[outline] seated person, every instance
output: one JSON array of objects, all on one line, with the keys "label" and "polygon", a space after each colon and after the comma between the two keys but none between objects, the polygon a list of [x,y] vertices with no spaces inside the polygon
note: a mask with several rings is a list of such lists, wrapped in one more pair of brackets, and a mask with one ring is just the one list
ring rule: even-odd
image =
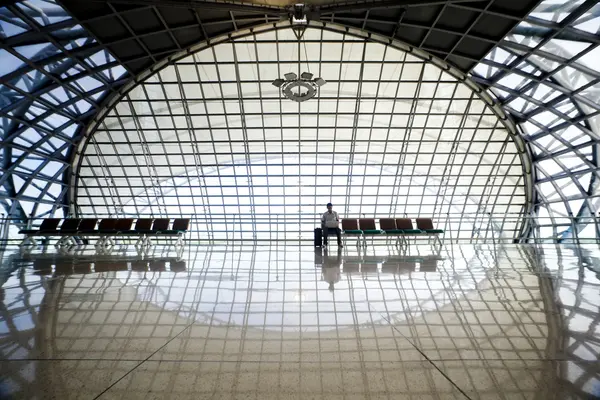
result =
[{"label": "seated person", "polygon": [[332,210],[332,203],[328,203],[327,206],[328,211],[323,214],[321,220],[321,225],[323,233],[323,243],[326,247],[328,243],[328,235],[330,231],[336,233],[338,246],[341,248],[343,247],[341,240],[341,230],[339,227],[339,218],[338,213]]}]

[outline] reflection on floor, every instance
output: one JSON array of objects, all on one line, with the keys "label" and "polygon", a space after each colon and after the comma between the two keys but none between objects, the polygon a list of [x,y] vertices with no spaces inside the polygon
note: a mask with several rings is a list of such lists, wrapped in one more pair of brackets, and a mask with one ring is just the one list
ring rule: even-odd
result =
[{"label": "reflection on floor", "polygon": [[326,250],[280,245],[276,247],[187,247],[180,253],[158,247],[139,255],[132,246],[97,255],[92,248],[60,253],[38,250],[27,254],[11,248],[1,253],[0,282],[0,398],[154,398],[335,399],[472,398],[567,399],[600,397],[600,247],[508,245],[496,248],[489,245],[446,245],[437,253],[430,248],[413,246],[405,252],[383,246],[360,253],[352,248]]}]

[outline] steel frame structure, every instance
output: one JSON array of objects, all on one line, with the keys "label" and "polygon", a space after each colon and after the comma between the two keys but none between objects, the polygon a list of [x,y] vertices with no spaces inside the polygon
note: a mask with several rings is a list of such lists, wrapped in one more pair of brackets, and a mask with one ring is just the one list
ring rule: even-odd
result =
[{"label": "steel frame structure", "polygon": [[[476,233],[487,238],[492,232],[488,222],[479,227],[491,212],[524,215],[527,203],[521,177],[529,172],[520,167],[531,163],[514,126],[488,96],[456,69],[443,64],[443,70],[423,60],[424,55],[395,43],[379,46],[376,37],[345,34],[343,30],[312,24],[300,43],[293,37],[286,21],[275,28],[227,39],[191,55],[185,52],[157,65],[160,72],[124,92],[98,126],[90,125],[87,131],[94,135],[76,152],[82,156],[72,203],[80,205],[83,215],[210,215],[210,222],[194,224],[199,231],[216,233],[224,240],[233,214],[241,216],[241,228],[247,239],[259,232],[263,239],[272,239],[272,233],[283,221],[268,216],[283,215],[291,228],[282,234],[287,238],[301,238],[311,232],[319,211],[317,196],[333,199],[348,217],[402,215],[462,215],[454,223],[464,239]],[[292,105],[270,86],[270,77],[263,78],[267,65],[279,73],[281,64],[299,70],[306,65],[320,66],[317,72],[328,71],[334,90],[324,90],[313,104]],[[510,237],[518,236],[518,224],[499,221]],[[309,61],[286,63],[285,58],[298,58],[299,53]],[[108,173],[95,169],[99,162]],[[115,188],[109,197],[107,186]],[[274,55],[268,62],[266,51]],[[386,75],[395,70],[394,79]],[[215,198],[224,204],[214,205]]]},{"label": "steel frame structure", "polygon": [[[284,8],[220,5],[200,5],[196,8],[178,7],[188,14],[177,22],[168,8],[149,4],[133,6],[126,1],[102,1],[105,12],[85,16],[69,1],[40,1],[34,2],[4,2],[0,12],[1,37],[0,54],[5,62],[0,70],[0,117],[2,129],[1,202],[9,217],[17,219],[17,226],[26,223],[27,217],[68,214],[74,194],[68,195],[68,186],[74,184],[74,163],[80,155],[74,149],[91,134],[84,129],[101,120],[110,111],[108,107],[128,84],[132,87],[155,71],[158,62],[183,51],[193,52],[217,38],[272,24],[288,17]],[[541,2],[534,10],[511,10],[491,0],[482,8],[477,3],[444,1],[417,6],[409,2],[321,6],[315,19],[324,24],[335,23],[386,40],[397,38],[459,68],[498,97],[507,114],[517,123],[533,159],[535,185],[530,189],[533,214],[541,217],[537,224],[544,236],[562,239],[575,236],[599,237],[598,227],[586,223],[588,217],[598,212],[598,99],[599,75],[591,61],[598,55],[600,6],[594,1]],[[489,25],[490,18],[501,18],[506,29],[499,40],[480,32],[481,26]],[[99,36],[101,25],[109,19],[118,20],[123,27],[121,35]],[[448,17],[458,12],[468,14],[461,27],[448,25]],[[138,15],[151,15],[157,26],[137,26]],[[534,227],[528,226],[522,233],[526,238]],[[131,43],[136,43],[139,52],[132,51]],[[160,40],[170,37],[169,46]],[[443,44],[442,37],[453,38]]]}]

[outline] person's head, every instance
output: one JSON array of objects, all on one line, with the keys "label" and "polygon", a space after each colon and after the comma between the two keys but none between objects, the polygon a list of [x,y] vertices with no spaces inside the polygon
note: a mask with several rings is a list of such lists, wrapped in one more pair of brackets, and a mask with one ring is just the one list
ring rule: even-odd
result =
[{"label": "person's head", "polygon": [[332,203],[327,203],[327,206],[326,206],[329,212],[330,211],[332,210]]}]

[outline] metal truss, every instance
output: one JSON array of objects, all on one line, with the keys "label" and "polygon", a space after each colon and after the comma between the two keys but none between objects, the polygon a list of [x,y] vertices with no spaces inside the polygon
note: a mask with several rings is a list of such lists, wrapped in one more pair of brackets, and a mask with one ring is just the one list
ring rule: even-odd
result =
[{"label": "metal truss", "polygon": [[[523,176],[531,162],[519,148],[516,129],[487,96],[455,68],[432,66],[421,54],[398,48],[395,43],[377,43],[373,37],[353,35],[312,22],[299,43],[285,21],[275,28],[225,41],[193,54],[183,53],[159,65],[160,71],[124,93],[96,125],[87,128],[91,139],[81,143],[77,185],[72,192],[81,215],[158,215],[195,217],[192,230],[211,233],[224,240],[235,231],[241,238],[300,239],[311,233],[322,202],[332,200],[347,216],[432,215],[460,238],[485,238],[493,235],[492,225],[501,226],[505,236],[516,239],[520,232],[519,215],[525,214],[528,203]],[[315,73],[328,75],[328,86],[321,88],[319,99],[297,105],[289,104],[271,84],[274,76],[304,68],[316,68]],[[490,223],[491,214],[500,214],[496,222]]]},{"label": "metal truss", "polygon": [[545,0],[473,70],[477,81],[490,87],[519,125],[534,154],[534,163],[537,173],[535,213],[543,218],[538,223],[542,236],[563,239],[575,237],[597,237],[597,229],[583,221],[592,221],[591,217],[598,213],[600,203],[598,145],[600,138],[600,103],[599,99],[600,79],[595,60],[600,56],[600,6],[594,1],[556,3]]},{"label": "metal truss", "polygon": [[68,185],[63,179],[70,167],[70,152],[78,140],[76,135],[89,117],[96,114],[100,108],[97,100],[112,90],[112,84],[118,84],[124,69],[61,7],[52,1],[44,1],[41,6],[26,2],[16,2],[0,8],[0,51],[4,65],[0,79],[0,111],[2,142],[2,163],[0,181],[2,192],[3,205],[10,217],[17,217],[17,225],[25,224],[28,217],[42,217],[50,215],[62,215],[66,208],[65,197]]},{"label": "metal truss", "polygon": [[[0,123],[2,127],[1,202],[11,218],[40,217],[75,212],[75,192],[67,193],[74,187],[83,149],[93,134],[92,126],[97,126],[122,94],[186,52],[191,53],[221,41],[259,32],[290,15],[285,7],[266,7],[197,2],[195,7],[143,1],[100,1],[88,2],[47,0],[41,7],[24,2],[10,2],[0,9],[0,51],[6,62],[0,72]],[[485,4],[447,1],[416,4],[412,2],[380,2],[375,4],[325,5],[309,9],[310,18],[323,24],[325,30],[346,26],[346,33],[368,34],[368,39],[383,42],[396,39],[410,46],[402,48],[457,66],[500,99],[508,115],[518,123],[536,169],[523,165],[525,176],[537,177],[535,185],[526,182],[526,196],[531,199],[543,235],[559,239],[597,235],[597,229],[586,228],[590,216],[598,213],[598,74],[590,63],[598,54],[598,6],[595,1],[569,2],[559,5],[544,0],[530,13],[533,3],[490,1]],[[199,182],[204,182],[206,174],[196,171]],[[571,216],[578,224],[564,223]],[[272,78],[260,76],[256,82]],[[200,152],[194,149],[194,157],[200,157]]]}]

